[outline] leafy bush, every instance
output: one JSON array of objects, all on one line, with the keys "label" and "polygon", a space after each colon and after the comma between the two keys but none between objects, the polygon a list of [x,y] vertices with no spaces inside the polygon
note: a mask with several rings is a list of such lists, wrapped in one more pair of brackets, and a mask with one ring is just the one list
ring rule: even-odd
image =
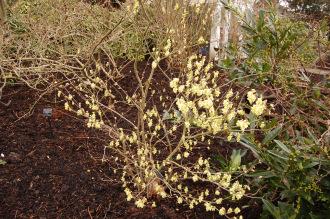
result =
[{"label": "leafy bush", "polygon": [[281,86],[289,86],[291,82],[299,77],[296,71],[298,69],[315,62],[318,54],[318,43],[326,41],[325,33],[314,29],[318,27],[312,27],[305,22],[295,20],[282,16],[275,10],[270,7],[269,9],[260,9],[257,16],[252,15],[252,12],[247,14],[251,16],[244,17],[236,13],[240,20],[243,31],[243,40],[242,45],[231,45],[227,59],[221,61],[221,66],[230,71],[233,78],[243,77],[249,75],[261,82],[267,82],[276,83]]},{"label": "leafy bush", "polygon": [[[329,173],[330,169],[328,143],[329,130],[328,126],[330,105],[327,96],[322,94],[320,84],[316,87],[306,73],[300,70],[316,62],[318,54],[327,49],[328,43],[325,36],[327,32],[323,23],[313,29],[307,23],[281,16],[276,11],[260,9],[258,14],[244,17],[236,12],[234,8],[228,6],[229,10],[234,11],[241,20],[243,31],[243,41],[241,45],[232,43],[226,59],[220,61],[220,66],[230,72],[232,79],[240,81],[249,86],[258,86],[268,84],[276,88],[268,90],[267,94],[270,99],[269,103],[274,107],[270,118],[266,120],[262,133],[257,132],[245,133],[241,143],[254,154],[256,161],[249,164],[246,167],[255,169],[255,173],[245,175],[252,178],[251,187],[260,189],[259,193],[262,197],[264,209],[263,218],[321,218],[329,213]],[[260,141],[260,136],[265,135],[264,139]],[[318,95],[314,95],[316,90],[320,91]],[[279,120],[284,123],[279,125]],[[315,111],[319,112],[317,117]]]},{"label": "leafy bush", "polygon": [[[278,140],[268,141],[270,135],[274,138],[274,132],[271,132],[265,137],[263,147],[254,141],[246,138],[242,140],[242,144],[252,149],[260,163],[266,165],[266,168],[256,168],[255,173],[247,175],[253,178],[252,184],[259,187],[264,187],[266,190],[261,192],[263,197],[264,208],[275,218],[314,218],[321,217],[329,213],[330,195],[330,168],[329,155],[320,148],[315,152],[315,147],[302,143],[295,145],[290,143],[286,144]],[[278,201],[278,208],[266,199],[273,201]],[[266,211],[263,217],[268,218]]]}]

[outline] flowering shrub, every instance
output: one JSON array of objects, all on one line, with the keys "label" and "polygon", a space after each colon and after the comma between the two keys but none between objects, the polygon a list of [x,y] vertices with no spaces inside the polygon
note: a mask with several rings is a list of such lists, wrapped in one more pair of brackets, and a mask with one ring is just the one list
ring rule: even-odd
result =
[{"label": "flowering shrub", "polygon": [[[134,200],[137,207],[142,208],[147,205],[155,206],[155,197],[175,197],[178,204],[185,203],[192,209],[199,204],[203,205],[207,211],[218,211],[220,215],[239,215],[240,211],[238,207],[227,207],[221,203],[225,201],[234,202],[239,200],[249,193],[249,186],[241,183],[239,178],[240,166],[236,172],[231,171],[217,170],[210,164],[210,157],[199,156],[199,151],[216,145],[214,138],[220,138],[230,141],[234,138],[239,141],[243,133],[250,128],[250,124],[261,124],[260,116],[266,112],[266,102],[253,90],[248,93],[248,101],[245,105],[251,109],[251,114],[246,114],[243,108],[243,104],[238,103],[239,95],[231,90],[224,92],[219,85],[221,73],[213,69],[212,63],[206,63],[206,58],[194,55],[189,57],[185,71],[169,79],[166,89],[172,91],[172,95],[164,97],[150,87],[162,58],[166,56],[171,46],[169,40],[166,46],[160,50],[154,51],[155,59],[151,65],[150,72],[146,80],[141,79],[141,74],[136,67],[134,72],[138,85],[138,92],[131,95],[127,94],[123,88],[115,82],[114,85],[120,87],[121,95],[125,96],[124,104],[136,110],[136,121],[132,121],[117,109],[117,104],[105,105],[106,102],[112,102],[117,98],[108,83],[100,78],[97,72],[93,71],[86,73],[86,77],[80,76],[77,81],[78,85],[64,87],[58,94],[66,99],[65,108],[87,118],[87,127],[101,129],[105,127],[111,127],[112,133],[116,133],[112,138],[107,147],[112,151],[112,155],[117,164],[122,166],[121,179],[128,201]],[[124,120],[132,128],[122,127],[119,123],[113,124],[113,120],[106,120],[110,112]],[[154,94],[163,104],[154,105],[146,104]],[[196,186],[200,182],[205,183],[206,187],[202,190]],[[166,104],[165,99],[171,103]]]}]

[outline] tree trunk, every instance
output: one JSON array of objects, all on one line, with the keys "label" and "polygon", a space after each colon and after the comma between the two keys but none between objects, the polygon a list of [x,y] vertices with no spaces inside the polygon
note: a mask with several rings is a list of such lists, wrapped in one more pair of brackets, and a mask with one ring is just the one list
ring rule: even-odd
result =
[{"label": "tree trunk", "polygon": [[6,19],[6,1],[4,0],[0,0],[0,25],[3,25],[5,23]]}]

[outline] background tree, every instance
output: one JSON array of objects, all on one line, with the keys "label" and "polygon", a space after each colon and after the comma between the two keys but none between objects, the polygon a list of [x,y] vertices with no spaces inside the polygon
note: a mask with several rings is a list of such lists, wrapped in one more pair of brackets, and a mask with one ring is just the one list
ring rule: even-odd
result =
[{"label": "background tree", "polygon": [[328,23],[329,30],[328,33],[328,39],[330,42],[330,5],[329,0],[285,0],[289,5],[290,8],[296,12],[303,13],[308,15],[315,19],[319,20],[322,19],[327,19]]},{"label": "background tree", "polygon": [[5,0],[0,0],[0,25],[1,25],[5,22],[6,18],[6,13],[5,8],[6,4]]}]

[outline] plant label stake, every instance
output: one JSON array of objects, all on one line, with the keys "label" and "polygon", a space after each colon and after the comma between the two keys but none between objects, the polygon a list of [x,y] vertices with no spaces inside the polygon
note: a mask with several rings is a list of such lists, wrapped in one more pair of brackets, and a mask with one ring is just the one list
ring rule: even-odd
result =
[{"label": "plant label stake", "polygon": [[47,119],[49,127],[49,138],[54,138],[54,136],[51,122],[52,112],[52,108],[44,108],[43,110],[43,114],[46,119]]}]

